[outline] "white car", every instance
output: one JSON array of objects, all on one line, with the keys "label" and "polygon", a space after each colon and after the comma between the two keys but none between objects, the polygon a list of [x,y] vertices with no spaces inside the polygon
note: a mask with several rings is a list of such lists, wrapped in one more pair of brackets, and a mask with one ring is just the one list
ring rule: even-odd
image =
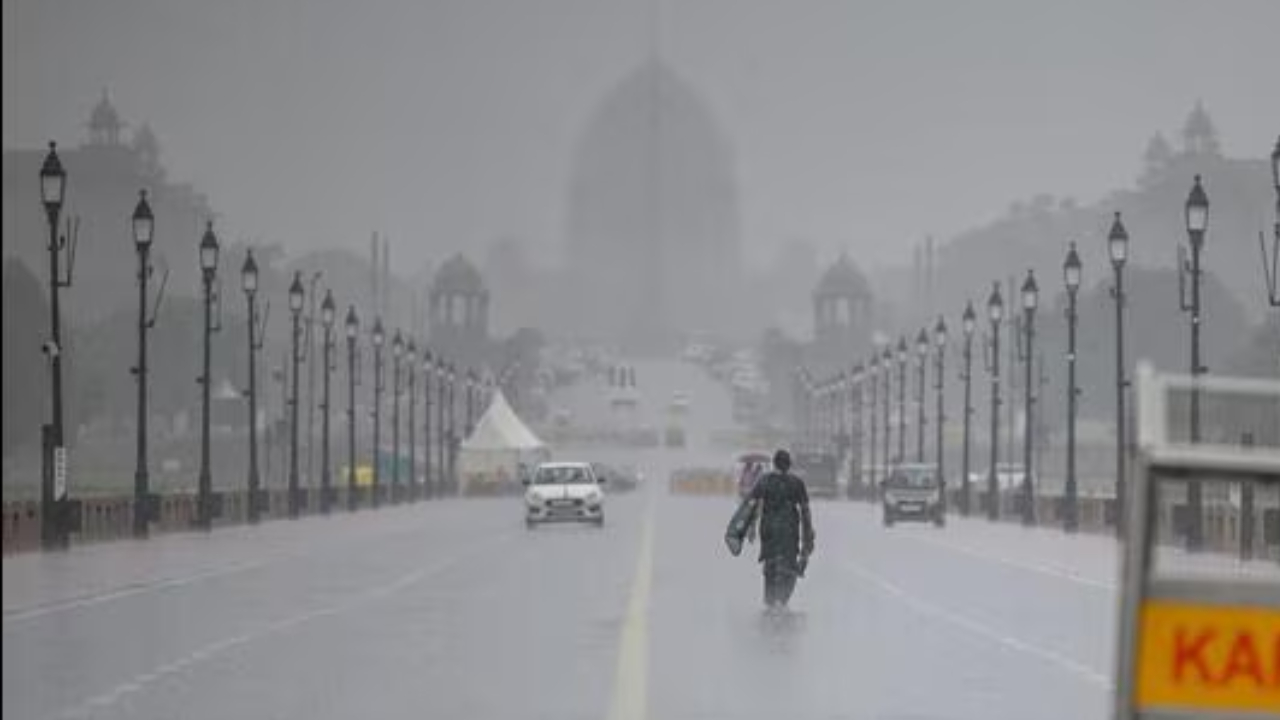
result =
[{"label": "white car", "polygon": [[604,493],[601,487],[605,478],[596,474],[592,465],[586,462],[558,462],[541,464],[525,482],[527,487],[524,499],[527,528],[532,529],[539,524],[550,522],[589,522],[599,526],[604,525]]}]

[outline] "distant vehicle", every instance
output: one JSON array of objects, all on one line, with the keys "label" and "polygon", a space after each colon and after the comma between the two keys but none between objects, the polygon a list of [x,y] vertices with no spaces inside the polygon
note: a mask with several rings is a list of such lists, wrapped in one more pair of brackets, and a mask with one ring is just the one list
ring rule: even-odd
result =
[{"label": "distant vehicle", "polygon": [[688,412],[691,402],[689,396],[683,392],[675,392],[672,397],[669,406],[669,411],[673,414],[677,414],[682,415]]},{"label": "distant vehicle", "polygon": [[899,521],[909,521],[932,522],[939,527],[945,524],[945,514],[941,499],[941,489],[935,464],[901,464],[891,469],[889,475],[882,483],[883,524],[888,527]]},{"label": "distant vehicle", "polygon": [[664,440],[664,444],[668,447],[677,448],[681,448],[685,447],[686,441],[685,434],[682,428],[675,426],[671,426],[666,429]]},{"label": "distant vehicle", "polygon": [[809,496],[816,498],[834,498],[838,496],[838,475],[837,460],[835,454],[812,451],[798,451],[793,454],[793,466],[796,473],[804,480]]},{"label": "distant vehicle", "polygon": [[526,527],[532,529],[539,524],[550,522],[588,522],[602,527],[604,523],[604,493],[601,487],[605,478],[597,474],[592,464],[587,462],[557,462],[540,464],[530,478],[524,479],[527,487],[524,500],[526,508]]}]

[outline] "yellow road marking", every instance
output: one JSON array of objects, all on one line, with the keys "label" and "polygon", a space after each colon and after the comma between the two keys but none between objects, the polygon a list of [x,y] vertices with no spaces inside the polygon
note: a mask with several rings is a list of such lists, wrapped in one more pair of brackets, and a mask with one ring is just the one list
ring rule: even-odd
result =
[{"label": "yellow road marking", "polygon": [[645,720],[647,716],[648,643],[648,612],[652,575],[653,512],[651,506],[645,519],[641,537],[636,569],[622,630],[615,679],[612,705],[609,716],[610,720]]}]

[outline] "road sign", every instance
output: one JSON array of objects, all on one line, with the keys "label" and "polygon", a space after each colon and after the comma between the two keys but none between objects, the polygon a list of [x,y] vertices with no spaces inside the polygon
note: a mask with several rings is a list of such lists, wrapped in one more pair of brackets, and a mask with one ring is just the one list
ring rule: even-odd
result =
[{"label": "road sign", "polygon": [[64,446],[54,447],[54,500],[64,500],[67,494],[67,460],[66,449]]},{"label": "road sign", "polygon": [[[1156,375],[1146,366],[1139,369],[1139,468],[1129,500],[1120,611],[1120,647],[1116,687],[1116,720],[1143,718],[1231,718],[1280,717],[1280,574],[1271,569],[1257,576],[1196,574],[1174,564],[1158,569],[1154,560],[1162,515],[1161,488],[1175,483],[1211,482],[1280,487],[1280,451],[1275,447],[1237,446],[1185,440],[1168,421],[1171,400],[1190,388],[1226,408],[1280,406],[1280,382],[1211,378],[1185,379]],[[1219,529],[1244,527],[1239,508],[1226,501],[1215,512],[1234,512],[1229,522],[1218,523]],[[1258,413],[1247,419],[1241,411],[1236,422],[1274,423],[1280,414]],[[1179,526],[1171,513],[1164,521]]]},{"label": "road sign", "polygon": [[1138,707],[1206,711],[1280,711],[1280,612],[1256,607],[1201,605],[1170,601],[1147,601],[1141,612],[1135,700]]}]

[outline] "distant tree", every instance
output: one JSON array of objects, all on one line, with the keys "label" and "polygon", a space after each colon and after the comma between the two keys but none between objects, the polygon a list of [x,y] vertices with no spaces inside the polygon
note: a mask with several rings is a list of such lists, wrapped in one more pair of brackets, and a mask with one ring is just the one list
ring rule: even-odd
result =
[{"label": "distant tree", "polygon": [[1222,155],[1216,129],[1210,117],[1204,107],[1202,101],[1198,101],[1190,113],[1184,125],[1183,132],[1184,152],[1193,155],[1207,155],[1216,157]]},{"label": "distant tree", "polygon": [[41,282],[17,258],[10,258],[4,263],[3,278],[3,455],[7,457],[15,449],[38,440],[40,420],[44,416],[45,388],[44,359],[40,351],[48,321],[48,310]]}]

